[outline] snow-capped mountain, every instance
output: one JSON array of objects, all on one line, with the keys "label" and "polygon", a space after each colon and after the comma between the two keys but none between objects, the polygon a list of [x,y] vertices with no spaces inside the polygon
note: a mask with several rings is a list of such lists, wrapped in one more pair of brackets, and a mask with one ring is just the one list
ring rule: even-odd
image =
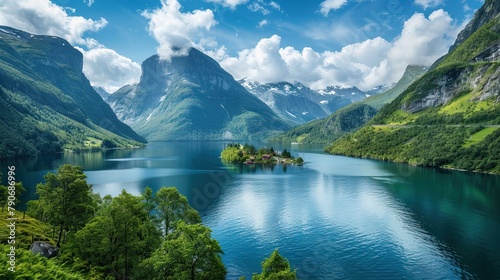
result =
[{"label": "snow-capped mountain", "polygon": [[238,81],[250,92],[266,103],[273,111],[282,117],[292,122],[302,124],[315,119],[321,119],[326,117],[336,111],[352,103],[360,101],[368,97],[382,92],[386,87],[380,86],[366,92],[362,91],[358,88],[346,85],[336,86],[331,86],[321,90],[314,90],[298,82],[292,83],[288,82],[266,83],[262,84],[257,82],[246,79]]}]

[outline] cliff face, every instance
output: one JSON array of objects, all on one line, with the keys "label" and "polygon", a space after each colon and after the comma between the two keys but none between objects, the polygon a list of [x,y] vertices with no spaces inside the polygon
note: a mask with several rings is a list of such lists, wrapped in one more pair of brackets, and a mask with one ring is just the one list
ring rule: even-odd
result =
[{"label": "cliff face", "polygon": [[109,97],[107,101],[111,106],[119,118],[128,124],[147,139],[153,141],[178,140],[211,140],[234,139],[262,139],[274,133],[288,129],[289,125],[280,118],[265,104],[235,81],[231,75],[221,68],[217,62],[195,49],[191,49],[188,56],[182,57],[175,57],[170,61],[161,60],[156,54],[142,63],[142,75],[139,84],[125,86]]},{"label": "cliff face", "polygon": [[0,157],[4,157],[56,152],[65,149],[84,149],[90,147],[84,143],[94,142],[98,148],[100,141],[107,139],[118,145],[138,144],[134,141],[146,141],[129,127],[117,119],[116,115],[92,87],[82,71],[83,65],[83,55],[65,40],[57,37],[31,34],[10,27],[0,26],[0,105],[3,114],[0,118],[0,130],[4,136],[0,144]]},{"label": "cliff face", "polygon": [[484,5],[476,12],[473,18],[461,32],[459,33],[455,42],[451,47],[450,50],[451,51],[466,40],[484,25],[486,24],[496,17],[497,17],[500,12],[500,2],[496,0],[486,0]]}]

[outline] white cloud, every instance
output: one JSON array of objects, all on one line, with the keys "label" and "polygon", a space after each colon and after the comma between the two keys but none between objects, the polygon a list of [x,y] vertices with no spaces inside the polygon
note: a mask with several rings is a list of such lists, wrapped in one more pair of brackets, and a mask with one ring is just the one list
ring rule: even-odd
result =
[{"label": "white cloud", "polygon": [[86,0],[85,2],[87,3],[88,7],[91,7],[95,1],[93,0]]},{"label": "white cloud", "polygon": [[261,28],[269,24],[269,21],[265,19],[263,20],[258,23],[258,27]]},{"label": "white cloud", "polygon": [[425,10],[426,9],[430,7],[435,7],[442,4],[443,2],[443,0],[415,0],[415,4],[422,6]]},{"label": "white cloud", "polygon": [[323,1],[320,5],[320,12],[325,16],[327,16],[331,9],[336,10],[340,8],[345,4],[347,3],[347,0],[325,0],[327,1]]},{"label": "white cloud", "polygon": [[100,47],[86,51],[80,48],[78,48],[83,54],[84,60],[83,71],[93,86],[99,86],[112,93],[123,85],[138,82],[141,74],[141,68],[139,64],[126,57],[119,54],[113,50],[104,47]]},{"label": "white cloud", "polygon": [[429,65],[446,53],[456,36],[463,26],[456,26],[448,14],[442,10],[436,10],[427,19],[423,14],[417,13],[405,22],[402,32],[392,43],[380,37],[349,45],[336,52],[317,52],[310,48],[304,48],[301,52],[289,46],[280,48],[281,38],[276,35],[269,38],[261,39],[254,48],[241,51],[236,58],[218,54],[218,59],[223,67],[237,79],[248,78],[259,82],[298,81],[310,87],[317,89],[332,85],[350,84],[366,90],[378,85],[396,82],[401,76],[408,64]]},{"label": "white cloud", "polygon": [[71,16],[67,14],[66,9],[54,4],[48,0],[4,0],[0,2],[0,25],[6,25],[32,33],[37,34],[53,35],[64,38],[73,44],[85,45],[87,41],[84,37],[85,33],[91,31],[98,31],[107,25],[107,21],[103,18],[96,20],[89,19],[79,16]]},{"label": "white cloud", "polygon": [[232,9],[234,9],[239,5],[244,4],[248,2],[248,0],[205,0],[206,2],[210,2],[219,4],[223,6],[228,7]]},{"label": "white cloud", "polygon": [[288,76],[286,63],[281,57],[279,51],[279,46],[281,39],[278,35],[271,36],[273,37],[261,39],[253,49],[247,49],[239,52],[237,58],[232,57],[224,59],[221,63],[222,66],[238,79],[244,78],[246,77],[261,82],[271,82],[283,80],[284,77]]},{"label": "white cloud", "polygon": [[182,13],[181,6],[177,0],[161,0],[162,7],[156,10],[149,12],[143,12],[143,16],[149,19],[149,32],[160,44],[157,51],[161,58],[169,60],[172,56],[187,55],[189,48],[196,46],[202,49],[204,47],[193,40],[205,38],[204,33],[217,23],[214,18],[214,13],[210,10],[196,10],[192,12]]},{"label": "white cloud", "polygon": [[270,13],[270,11],[261,5],[256,2],[254,2],[250,4],[249,3],[248,8],[249,10],[255,12],[260,12],[264,15],[266,15]]},{"label": "white cloud", "polygon": [[276,10],[279,11],[281,11],[281,8],[279,4],[273,1],[272,1],[268,4]]},{"label": "white cloud", "polygon": [[[100,86],[111,92],[126,84],[138,81],[140,74],[140,66],[136,63],[125,57],[120,55],[113,50],[106,48],[93,38],[85,36],[87,32],[96,32],[107,26],[107,21],[102,18],[98,20],[89,19],[79,16],[72,16],[67,13],[75,13],[71,8],[63,7],[57,5],[47,0],[2,0],[0,3],[0,25],[6,25],[35,34],[39,34],[57,36],[68,40],[71,44],[83,47],[75,47],[83,53],[83,71],[90,80],[92,85]],[[95,2],[92,0],[84,1],[90,6]]]}]

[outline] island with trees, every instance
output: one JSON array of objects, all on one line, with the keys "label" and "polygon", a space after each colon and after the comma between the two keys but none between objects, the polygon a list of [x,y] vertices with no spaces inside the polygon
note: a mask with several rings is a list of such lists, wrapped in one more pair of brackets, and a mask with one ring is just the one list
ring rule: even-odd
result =
[{"label": "island with trees", "polygon": [[275,151],[273,147],[269,148],[261,148],[257,149],[252,145],[247,144],[243,145],[236,143],[229,143],[222,152],[221,155],[222,160],[233,163],[248,164],[262,164],[266,165],[277,164],[285,164],[283,165],[292,164],[298,165],[300,166],[304,164],[304,161],[302,157],[296,158],[292,156],[290,152],[285,149],[282,151]]}]

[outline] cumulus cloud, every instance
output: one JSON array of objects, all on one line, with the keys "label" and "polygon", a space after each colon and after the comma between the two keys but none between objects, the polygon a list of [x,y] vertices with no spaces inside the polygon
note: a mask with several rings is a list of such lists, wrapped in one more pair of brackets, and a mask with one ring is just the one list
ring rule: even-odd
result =
[{"label": "cumulus cloud", "polygon": [[79,16],[72,16],[68,15],[65,9],[59,6],[54,4],[48,0],[4,0],[0,2],[0,24],[6,25],[36,34],[41,34],[52,35],[64,38],[73,44],[85,45],[88,41],[84,37],[85,33],[91,31],[98,31],[107,25],[107,22],[103,17],[98,20],[89,19]]},{"label": "cumulus cloud", "polygon": [[409,64],[430,65],[441,56],[445,54],[456,36],[463,26],[456,26],[448,14],[442,10],[436,10],[427,19],[423,14],[417,13],[405,22],[402,32],[394,41],[390,42],[380,37],[373,38],[359,43],[348,45],[336,52],[327,51],[323,52],[317,52],[310,48],[305,48],[301,51],[289,46],[284,48],[280,47],[281,39],[277,34],[269,38],[261,39],[254,48],[241,51],[236,57],[219,56],[220,64],[237,79],[248,78],[259,82],[298,81],[314,89],[320,89],[331,85],[350,84],[366,90],[378,85],[396,82]]},{"label": "cumulus cloud", "polygon": [[348,2],[347,0],[325,0],[327,1],[323,1],[320,5],[320,12],[325,16],[327,16],[331,9],[332,10],[336,10],[338,9]]},{"label": "cumulus cloud", "polygon": [[430,7],[435,7],[442,4],[443,2],[443,0],[415,0],[415,4],[422,6],[425,10],[426,9]]},{"label": "cumulus cloud", "polygon": [[139,64],[126,57],[119,54],[114,50],[103,47],[98,47],[88,51],[78,48],[83,54],[84,60],[83,71],[93,86],[98,86],[102,87],[107,91],[111,93],[115,91],[123,85],[138,82],[141,74],[141,68]]},{"label": "cumulus cloud", "polygon": [[159,44],[157,51],[161,58],[168,60],[173,56],[178,56],[187,55],[189,48],[197,46],[203,50],[203,46],[199,42],[195,42],[196,39],[200,40],[205,37],[204,33],[217,23],[214,18],[214,13],[210,10],[196,10],[192,12],[182,13],[180,3],[176,0],[161,0],[162,7],[156,10],[143,12],[143,16],[149,19],[149,32],[155,38]]}]

